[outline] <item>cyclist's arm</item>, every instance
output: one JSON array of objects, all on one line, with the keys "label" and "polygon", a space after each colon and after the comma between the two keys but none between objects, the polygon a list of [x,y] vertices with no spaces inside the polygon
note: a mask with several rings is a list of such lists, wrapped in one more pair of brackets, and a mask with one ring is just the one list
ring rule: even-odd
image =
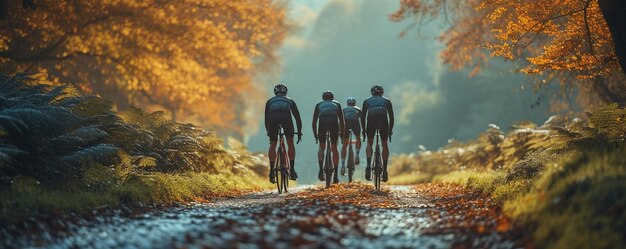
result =
[{"label": "cyclist's arm", "polygon": [[345,134],[345,123],[343,110],[340,103],[336,102],[337,108],[338,106],[338,110],[339,126],[340,130],[339,130],[341,134]]},{"label": "cyclist's arm", "polygon": [[389,119],[390,131],[392,131],[394,126],[394,114],[393,110],[392,103],[389,99],[387,107]]},{"label": "cyclist's arm", "polygon": [[366,99],[363,103],[362,107],[363,107],[361,114],[361,126],[364,130],[366,126],[366,117],[368,109],[367,101]]},{"label": "cyclist's arm", "polygon": [[269,121],[268,117],[269,111],[269,99],[266,103],[265,108],[265,114],[264,121],[267,134],[268,132],[269,134]]},{"label": "cyclist's arm", "polygon": [[290,103],[291,103],[291,107],[292,113],[294,117],[296,120],[297,128],[297,132],[301,132],[302,130],[302,123],[299,111],[295,102],[296,101],[291,100]]},{"label": "cyclist's arm", "polygon": [[317,124],[318,119],[319,115],[319,102],[315,107],[315,108],[313,116],[312,126],[314,137],[316,138],[318,137],[316,124]]},{"label": "cyclist's arm", "polygon": [[[363,114],[360,108],[356,107],[355,109],[358,111],[356,111],[358,118],[359,116],[359,120],[360,121],[362,114]],[[364,129],[364,125],[363,127],[360,122],[358,122],[360,124],[358,124],[360,127],[360,129]]]}]

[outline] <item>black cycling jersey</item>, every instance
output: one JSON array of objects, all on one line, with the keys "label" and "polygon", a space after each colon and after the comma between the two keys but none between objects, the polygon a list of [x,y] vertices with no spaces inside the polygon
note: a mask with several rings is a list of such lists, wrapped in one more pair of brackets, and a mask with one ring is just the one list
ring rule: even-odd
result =
[{"label": "black cycling jersey", "polygon": [[355,135],[360,135],[361,129],[360,118],[361,120],[361,110],[359,107],[355,106],[348,106],[343,109],[345,125],[346,125],[346,134],[344,134],[344,137],[348,137],[347,131],[351,129]]},{"label": "black cycling jersey", "polygon": [[[380,129],[381,137],[382,140],[387,140],[389,133],[393,128],[394,124],[394,115],[391,101],[385,97],[376,95],[366,99],[363,103],[363,108],[361,118],[361,125],[366,129],[368,137],[373,137],[376,129]],[[367,125],[365,124],[367,119]]]},{"label": "black cycling jersey", "polygon": [[298,131],[301,131],[302,124],[299,111],[294,100],[284,95],[277,95],[267,100],[265,108],[265,125],[267,133],[270,138],[270,141],[277,141],[278,132],[277,132],[279,123],[283,127],[286,138],[294,138],[294,129],[291,116],[293,116],[296,120]]},{"label": "black cycling jersey", "polygon": [[[330,130],[331,134],[331,143],[336,144],[340,127],[344,127],[344,121],[342,108],[340,103],[336,101],[332,100],[326,100],[318,103],[315,107],[313,119],[313,128],[314,134],[317,134],[319,141],[323,143],[326,138],[326,129]],[[318,124],[316,128],[316,123]]]}]

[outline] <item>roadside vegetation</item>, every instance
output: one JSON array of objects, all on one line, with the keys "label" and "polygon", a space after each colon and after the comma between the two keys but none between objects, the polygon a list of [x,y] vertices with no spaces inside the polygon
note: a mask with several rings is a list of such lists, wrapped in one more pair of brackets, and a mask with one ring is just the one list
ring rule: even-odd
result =
[{"label": "roadside vegetation", "polygon": [[626,147],[624,142],[626,110],[614,104],[593,111],[586,116],[572,119],[553,117],[540,126],[530,123],[519,123],[506,133],[493,124],[474,140],[465,142],[452,141],[447,145],[435,151],[422,150],[414,154],[394,156],[390,166],[390,182],[397,184],[405,184],[431,182],[440,183],[453,183],[482,191],[493,196],[503,207],[505,212],[517,222],[529,228],[537,246],[552,248],[624,248],[626,244],[623,234],[626,229],[626,216],[623,211],[626,207]]},{"label": "roadside vegetation", "polygon": [[147,113],[135,107],[118,113],[111,102],[95,96],[82,96],[75,87],[47,85],[28,76],[19,74],[15,76],[0,75],[0,186],[0,221],[16,221],[39,212],[68,211],[82,212],[105,206],[151,204],[155,203],[168,204],[202,199],[241,191],[272,187],[265,179],[268,168],[263,156],[250,154],[242,144],[233,139],[226,148],[222,140],[213,133],[191,125],[173,122],[161,112]]}]

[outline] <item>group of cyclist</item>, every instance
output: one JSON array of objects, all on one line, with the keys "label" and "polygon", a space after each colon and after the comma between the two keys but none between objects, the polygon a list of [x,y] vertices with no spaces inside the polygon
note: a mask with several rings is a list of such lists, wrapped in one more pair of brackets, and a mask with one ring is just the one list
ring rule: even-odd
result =
[{"label": "group of cyclist", "polygon": [[[318,152],[319,171],[317,176],[321,182],[325,180],[323,169],[324,151],[326,146],[327,132],[329,130],[332,155],[332,162],[334,169],[333,182],[338,183],[339,152],[337,148],[337,141],[341,136],[342,142],[341,156],[342,162],[341,174],[345,175],[346,148],[350,144],[348,131],[352,131],[356,139],[356,151],[355,164],[359,165],[359,153],[361,146],[361,131],[364,139],[367,138],[366,156],[367,162],[365,173],[366,180],[371,180],[372,145],[374,140],[376,130],[379,130],[382,148],[383,171],[381,180],[385,183],[388,179],[387,166],[389,153],[388,146],[389,137],[393,134],[394,116],[391,100],[383,96],[384,90],[382,86],[376,85],[370,89],[372,96],[363,102],[362,109],[356,106],[356,99],[352,97],[347,98],[347,107],[343,108],[339,102],[334,99],[333,91],[327,90],[322,93],[322,101],[315,105],[312,126],[314,138],[319,145]],[[269,176],[270,182],[275,183],[276,179],[274,170],[279,127],[283,128],[288,147],[287,151],[290,162],[289,177],[292,181],[298,178],[294,167],[295,158],[294,135],[298,135],[297,144],[302,140],[302,124],[299,111],[294,100],[287,96],[288,89],[284,84],[279,84],[274,87],[274,96],[267,101],[265,108],[265,126],[270,142],[269,154],[270,164],[270,171]],[[296,119],[297,132],[294,132],[292,116]]]}]

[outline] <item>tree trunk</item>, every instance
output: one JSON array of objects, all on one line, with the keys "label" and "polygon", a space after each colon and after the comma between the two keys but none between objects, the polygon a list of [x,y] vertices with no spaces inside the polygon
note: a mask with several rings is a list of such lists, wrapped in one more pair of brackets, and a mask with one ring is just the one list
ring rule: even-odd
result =
[{"label": "tree trunk", "polygon": [[626,1],[622,0],[598,0],[599,5],[602,13],[607,23],[612,36],[615,47],[615,51],[617,56],[619,60],[620,65],[625,73],[626,71]]}]

